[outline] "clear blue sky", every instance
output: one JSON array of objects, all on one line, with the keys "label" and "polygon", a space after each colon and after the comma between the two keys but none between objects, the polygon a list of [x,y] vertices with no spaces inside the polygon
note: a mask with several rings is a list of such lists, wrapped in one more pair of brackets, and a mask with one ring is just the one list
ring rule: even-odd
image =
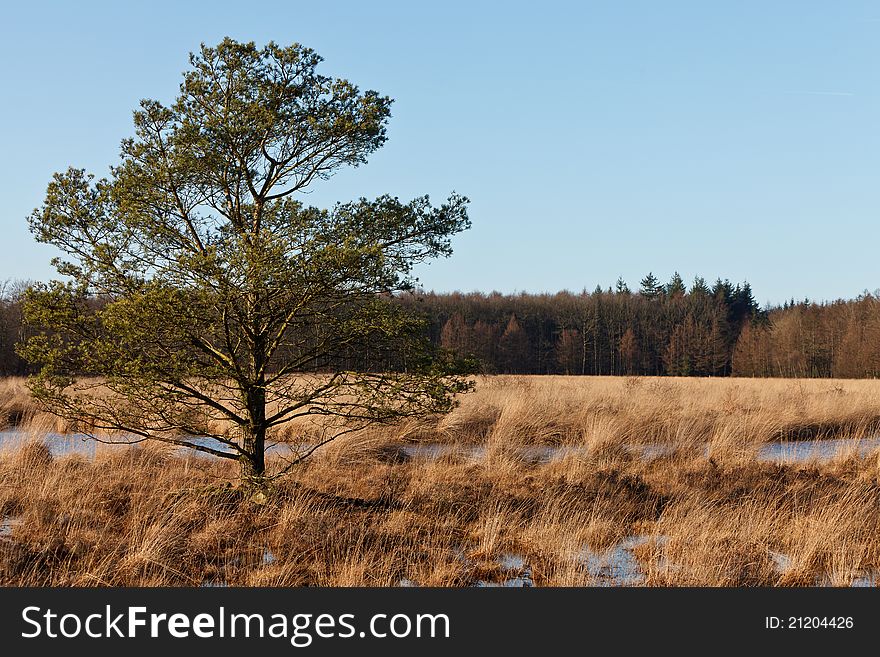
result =
[{"label": "clear blue sky", "polygon": [[1,24],[0,183],[0,278],[49,279],[51,249],[33,243],[24,218],[41,202],[51,174],[72,164],[102,174],[117,160],[119,139],[131,134],[131,113],[140,98],[173,99],[190,51],[223,38],[305,44],[324,56],[323,72],[394,97],[388,144],[364,167],[344,172],[314,188],[309,200],[316,204],[387,193],[409,198],[426,193],[439,202],[452,189],[471,197],[472,229],[455,240],[455,255],[419,271],[425,288],[440,290],[553,291],[611,285],[620,274],[634,287],[649,269],[666,281],[676,268],[689,281],[695,274],[750,281],[760,302],[797,298],[836,299],[880,286],[880,3],[852,1],[635,2],[624,0],[574,3],[402,2],[157,2],[5,3]]}]

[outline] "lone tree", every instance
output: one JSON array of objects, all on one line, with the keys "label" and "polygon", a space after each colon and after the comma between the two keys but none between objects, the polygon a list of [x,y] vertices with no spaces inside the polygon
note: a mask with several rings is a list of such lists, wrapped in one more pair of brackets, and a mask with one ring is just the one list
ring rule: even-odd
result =
[{"label": "lone tree", "polygon": [[239,462],[243,483],[264,478],[268,430],[294,419],[302,446],[288,460],[292,465],[340,434],[403,417],[446,412],[454,406],[454,395],[471,387],[453,363],[428,347],[419,318],[406,313],[392,296],[413,286],[412,266],[451,253],[450,237],[469,227],[465,198],[454,194],[437,208],[425,196],[406,203],[389,196],[338,204],[330,210],[304,206],[294,195],[346,165],[357,166],[385,142],[391,99],[316,72],[321,57],[303,45],[258,47],[228,39],[192,55],[174,104],[145,100],[134,114],[135,137],[121,142],[121,161],[104,180],[73,168],[52,177],[44,204],[29,217],[36,240],[57,246],[65,256],[52,262],[67,281],[38,285],[28,293],[24,313],[35,334],[19,349],[42,369],[30,382],[33,393],[51,411],[90,431],[99,429],[178,445]]}]

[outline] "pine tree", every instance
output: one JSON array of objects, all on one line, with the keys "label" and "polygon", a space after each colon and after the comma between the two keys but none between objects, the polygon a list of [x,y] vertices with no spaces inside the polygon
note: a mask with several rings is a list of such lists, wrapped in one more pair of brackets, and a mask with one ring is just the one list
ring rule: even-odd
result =
[{"label": "pine tree", "polygon": [[[301,45],[239,43],[228,38],[193,55],[172,105],[144,99],[134,115],[134,135],[122,141],[119,162],[103,180],[74,167],[53,175],[43,205],[28,217],[35,239],[61,250],[54,263],[63,279],[29,289],[24,313],[31,334],[19,352],[41,371],[28,385],[41,406],[76,426],[98,427],[238,461],[242,485],[264,487],[268,432],[292,420],[321,422],[319,442],[287,465],[287,470],[327,442],[370,424],[451,411],[457,393],[472,387],[425,339],[421,317],[405,315],[390,299],[415,285],[414,268],[429,260],[451,254],[451,237],[469,227],[465,198],[454,194],[437,208],[424,196],[407,203],[389,195],[319,208],[303,205],[301,196],[342,168],[363,165],[384,143],[392,99],[317,72],[322,57]],[[407,366],[390,369],[393,360]]]},{"label": "pine tree", "polygon": [[666,288],[666,294],[671,298],[678,298],[683,297],[686,293],[686,288],[682,278],[676,270]]},{"label": "pine tree", "polygon": [[690,292],[691,296],[710,296],[711,291],[704,278],[700,276],[696,276],[692,284]]},{"label": "pine tree", "polygon": [[639,293],[644,297],[651,299],[659,297],[663,290],[663,286],[662,285],[652,272],[649,272],[646,277],[640,281],[640,289]]},{"label": "pine tree", "polygon": [[729,307],[733,301],[734,293],[734,289],[729,280],[722,281],[719,277],[713,286],[711,292],[716,301],[723,303],[725,306]]}]

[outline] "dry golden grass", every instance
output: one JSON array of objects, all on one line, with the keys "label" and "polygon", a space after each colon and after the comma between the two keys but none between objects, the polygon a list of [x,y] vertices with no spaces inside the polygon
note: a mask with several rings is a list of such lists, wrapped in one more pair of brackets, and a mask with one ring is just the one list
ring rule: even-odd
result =
[{"label": "dry golden grass", "polygon": [[612,439],[646,442],[701,442],[734,430],[754,441],[827,437],[833,435],[858,436],[880,429],[880,382],[873,380],[694,378],[644,377],[499,376],[478,378],[478,393],[463,397],[461,406],[438,425],[445,435],[458,440],[496,435],[506,442],[513,438],[525,444],[583,442]]},{"label": "dry golden grass", "polygon": [[[758,459],[759,446],[776,439],[863,438],[875,435],[880,419],[880,381],[552,377],[487,377],[450,416],[368,431],[333,443],[277,484],[265,504],[258,504],[235,488],[236,464],[183,456],[162,446],[102,447],[93,460],[74,454],[53,456],[37,438],[56,429],[34,409],[20,380],[0,384],[0,409],[35,437],[30,444],[0,452],[0,518],[14,519],[0,533],[0,584],[83,586],[155,585],[392,586],[404,581],[430,586],[461,586],[519,578],[540,586],[612,584],[742,586],[848,585],[880,568],[880,451],[866,454],[845,446],[831,460],[775,463]],[[410,449],[427,443],[436,447],[421,454]]]}]

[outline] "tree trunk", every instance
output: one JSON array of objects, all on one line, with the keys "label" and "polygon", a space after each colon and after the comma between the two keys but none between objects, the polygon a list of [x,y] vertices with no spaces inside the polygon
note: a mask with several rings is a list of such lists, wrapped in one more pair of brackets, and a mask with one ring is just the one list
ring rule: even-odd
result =
[{"label": "tree trunk", "polygon": [[266,428],[265,424],[266,412],[266,404],[265,389],[261,387],[253,387],[247,393],[247,404],[249,420],[249,424],[243,428],[243,436],[242,447],[245,452],[240,458],[240,477],[242,482],[258,483],[263,477],[265,470],[265,446]]}]

